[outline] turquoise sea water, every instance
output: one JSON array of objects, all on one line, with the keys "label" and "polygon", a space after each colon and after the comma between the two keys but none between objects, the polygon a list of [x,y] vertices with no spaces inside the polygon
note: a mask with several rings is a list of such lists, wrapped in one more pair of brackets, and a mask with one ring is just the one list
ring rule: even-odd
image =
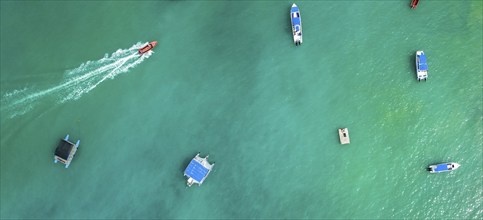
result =
[{"label": "turquoise sea water", "polygon": [[[482,219],[483,215],[482,201],[483,131],[482,1],[422,1],[416,10],[410,10],[408,1],[296,1],[300,8],[304,30],[304,44],[296,48],[291,38],[289,11],[292,1],[74,1],[1,1],[0,25],[1,95],[1,179],[0,218],[5,219],[166,218],[204,219],[209,218],[430,218]],[[182,171],[198,151],[217,164],[202,186],[187,188]],[[73,140],[82,140],[78,152],[69,169],[53,162],[53,152],[58,141],[68,133]],[[418,83],[415,78],[414,55],[416,50],[424,50],[428,57],[429,81]],[[430,174],[425,171],[426,165],[448,161],[459,162],[462,167],[452,173]],[[154,51],[140,58],[132,55],[142,44],[154,40],[159,42]],[[339,127],[349,127],[351,145],[340,145],[337,132]]]}]

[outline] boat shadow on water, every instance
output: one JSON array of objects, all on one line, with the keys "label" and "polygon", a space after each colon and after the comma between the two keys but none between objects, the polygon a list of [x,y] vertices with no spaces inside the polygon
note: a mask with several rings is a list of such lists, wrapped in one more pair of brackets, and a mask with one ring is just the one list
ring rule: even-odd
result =
[{"label": "boat shadow on water", "polygon": [[[283,18],[286,23],[285,28],[287,35],[286,34],[288,43],[289,42],[293,42],[293,33],[292,24],[291,20],[290,15],[283,14]],[[290,11],[291,7],[288,7],[288,11]]]},{"label": "boat shadow on water", "polygon": [[416,68],[415,67],[416,52],[415,51],[413,52],[412,50],[411,55],[408,56],[408,67],[410,71],[409,72],[411,77],[417,80]]}]

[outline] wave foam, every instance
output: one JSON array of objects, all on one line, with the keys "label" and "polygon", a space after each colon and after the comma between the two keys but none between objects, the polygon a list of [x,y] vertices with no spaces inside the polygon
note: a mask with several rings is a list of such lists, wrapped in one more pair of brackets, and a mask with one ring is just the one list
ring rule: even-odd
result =
[{"label": "wave foam", "polygon": [[147,43],[138,42],[127,49],[118,49],[110,55],[106,54],[101,59],[94,61],[89,61],[82,63],[79,67],[65,72],[64,78],[60,84],[44,90],[37,90],[33,88],[24,88],[20,90],[16,90],[9,92],[2,96],[0,109],[11,118],[27,113],[31,110],[45,97],[55,95],[59,97],[58,103],[63,103],[67,101],[76,100],[80,98],[85,94],[91,91],[107,79],[113,79],[119,74],[127,72],[141,63],[152,55],[152,51],[147,52],[142,56],[138,55],[137,50]]}]

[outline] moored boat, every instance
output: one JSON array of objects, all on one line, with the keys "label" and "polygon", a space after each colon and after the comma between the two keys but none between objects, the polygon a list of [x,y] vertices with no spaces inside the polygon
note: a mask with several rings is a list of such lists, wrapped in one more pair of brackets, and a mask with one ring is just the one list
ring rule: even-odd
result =
[{"label": "moored boat", "polygon": [[447,172],[458,169],[460,166],[460,164],[452,162],[448,163],[444,163],[432,165],[431,165],[426,169],[431,173],[436,173]]},{"label": "moored boat", "polygon": [[60,162],[64,164],[66,169],[67,168],[68,168],[75,154],[80,143],[80,140],[77,141],[76,144],[73,143],[68,140],[69,139],[69,135],[67,134],[65,138],[60,140],[60,142],[57,147],[54,154],[54,163]]},{"label": "moored boat", "polygon": [[200,157],[198,152],[195,156],[191,161],[186,168],[184,172],[184,176],[188,177],[187,184],[190,188],[193,184],[196,184],[201,185],[211,171],[215,163],[211,164],[208,161],[208,155],[204,158]]},{"label": "moored boat", "polygon": [[141,55],[151,50],[157,45],[157,41],[154,41],[147,44],[147,45],[138,50],[138,53]]},{"label": "moored boat", "polygon": [[426,59],[426,57],[423,51],[417,51],[416,54],[416,61],[417,79],[419,81],[424,80],[426,81],[428,77],[428,67]]},{"label": "moored boat", "polygon": [[349,133],[347,128],[341,128],[339,129],[339,133],[340,143],[343,144],[350,144],[350,142]]},{"label": "moored boat", "polygon": [[291,20],[293,36],[294,41],[295,45],[299,45],[303,42],[302,31],[302,24],[300,15],[300,11],[296,4],[294,3],[291,8],[291,13],[290,11],[291,16]]}]

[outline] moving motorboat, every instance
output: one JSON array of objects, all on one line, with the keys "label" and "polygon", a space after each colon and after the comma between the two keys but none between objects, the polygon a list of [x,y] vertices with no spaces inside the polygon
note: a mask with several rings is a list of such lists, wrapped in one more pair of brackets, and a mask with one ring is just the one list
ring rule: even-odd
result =
[{"label": "moving motorboat", "polygon": [[290,11],[291,16],[291,20],[293,35],[293,37],[295,45],[299,45],[303,42],[302,33],[302,24],[300,15],[300,11],[296,4],[294,3],[291,8],[291,13]]},{"label": "moving motorboat", "polygon": [[448,163],[444,163],[432,165],[431,165],[426,169],[431,173],[436,173],[447,172],[458,169],[460,166],[460,164],[452,162]]},{"label": "moving motorboat", "polygon": [[140,49],[138,51],[139,54],[142,55],[147,52],[151,50],[157,45],[157,41],[154,41],[147,44],[147,45]]},{"label": "moving motorboat", "polygon": [[410,5],[412,9],[416,9],[417,6],[419,2],[419,0],[412,0]]}]

